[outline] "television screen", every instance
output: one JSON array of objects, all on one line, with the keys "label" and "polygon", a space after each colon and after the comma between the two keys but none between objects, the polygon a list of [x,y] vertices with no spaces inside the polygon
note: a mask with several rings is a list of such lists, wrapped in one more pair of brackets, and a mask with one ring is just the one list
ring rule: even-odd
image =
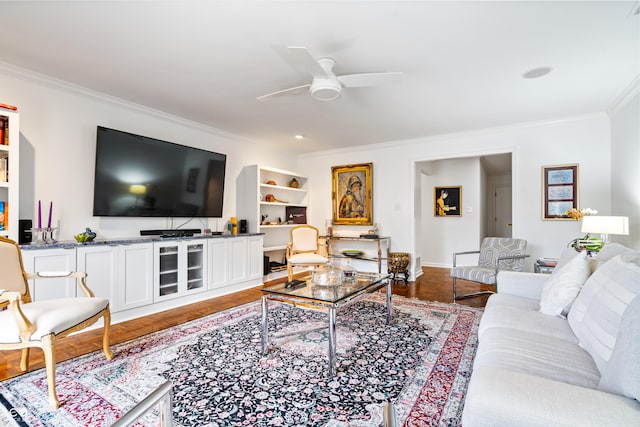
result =
[{"label": "television screen", "polygon": [[98,126],[97,131],[93,216],[148,217],[222,217],[226,155],[181,145]]}]

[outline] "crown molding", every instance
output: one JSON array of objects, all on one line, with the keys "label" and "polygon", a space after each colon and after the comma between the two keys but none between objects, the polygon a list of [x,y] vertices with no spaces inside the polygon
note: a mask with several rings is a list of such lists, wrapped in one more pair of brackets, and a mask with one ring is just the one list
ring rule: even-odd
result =
[{"label": "crown molding", "polygon": [[14,65],[6,62],[0,61],[0,72],[26,81],[35,83],[55,89],[63,90],[78,95],[112,104],[122,108],[128,109],[161,119],[173,122],[179,125],[190,127],[211,134],[236,141],[242,141],[248,143],[255,143],[247,139],[198,122],[192,121],[179,116],[129,101],[97,91],[63,80]]},{"label": "crown molding", "polygon": [[634,97],[640,93],[640,75],[637,75],[615,100],[609,106],[606,111],[609,117],[611,117],[618,113],[621,109],[625,107]]}]

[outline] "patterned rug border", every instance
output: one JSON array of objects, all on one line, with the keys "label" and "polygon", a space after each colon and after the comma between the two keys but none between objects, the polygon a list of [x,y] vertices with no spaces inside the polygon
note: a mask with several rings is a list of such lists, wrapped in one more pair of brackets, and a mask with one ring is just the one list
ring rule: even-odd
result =
[{"label": "patterned rug border", "polygon": [[[483,309],[446,303],[427,301],[393,295],[394,309],[399,309],[398,305],[426,310],[436,310],[449,314],[440,329],[436,331],[426,353],[396,398],[392,399],[397,411],[399,421],[409,426],[440,425],[458,425],[477,344],[477,329]],[[114,354],[127,358],[152,348],[157,352],[176,345],[187,345],[197,340],[202,332],[218,326],[241,321],[245,318],[260,315],[260,301],[254,301],[127,341],[113,346]],[[0,383],[0,421],[13,416],[13,425],[75,425],[68,411],[83,411],[94,401],[94,397],[88,395],[86,400],[63,402],[63,408],[44,417],[46,421],[39,421],[39,417],[28,413],[23,408],[11,406],[10,401],[20,401],[9,389],[13,384],[25,380],[31,380],[46,390],[46,380],[43,368]],[[72,372],[91,371],[108,363],[99,350],[90,354],[58,363],[58,371]],[[119,415],[114,418],[95,413],[90,418],[94,421],[99,420],[109,426]],[[151,392],[159,384],[151,384],[137,390],[139,400]],[[367,300],[382,304],[386,301],[384,294],[376,293],[368,296]],[[370,425],[365,422],[329,424],[347,426]],[[127,412],[134,404],[135,400],[122,405],[120,409]],[[456,414],[452,419],[442,419],[443,414]],[[373,408],[371,412],[381,416],[381,408]],[[45,408],[40,408],[41,414],[50,412]],[[455,373],[449,370],[453,366],[457,367]],[[26,393],[38,393],[38,390],[31,390]],[[17,412],[21,419],[14,416]]]}]

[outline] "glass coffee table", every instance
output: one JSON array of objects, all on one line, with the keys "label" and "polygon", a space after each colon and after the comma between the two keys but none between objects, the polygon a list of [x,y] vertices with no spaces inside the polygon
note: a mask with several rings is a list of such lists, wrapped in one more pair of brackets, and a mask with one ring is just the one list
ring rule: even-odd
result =
[{"label": "glass coffee table", "polygon": [[391,274],[358,273],[356,282],[346,283],[339,286],[318,286],[313,284],[310,277],[305,279],[299,287],[286,287],[286,282],[262,289],[262,353],[267,355],[269,346],[268,339],[268,318],[269,302],[273,301],[288,304],[297,308],[324,312],[328,313],[329,355],[329,372],[331,376],[335,376],[336,342],[336,312],[341,309],[363,298],[366,294],[377,291],[382,288],[386,288],[386,323],[390,324],[392,319],[391,288]]}]

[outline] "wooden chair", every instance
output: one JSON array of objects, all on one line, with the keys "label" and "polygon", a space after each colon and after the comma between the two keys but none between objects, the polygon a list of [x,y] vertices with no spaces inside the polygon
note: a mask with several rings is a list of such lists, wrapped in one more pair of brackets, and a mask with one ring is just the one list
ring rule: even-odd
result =
[{"label": "wooden chair", "polygon": [[[57,339],[88,327],[96,322],[102,317],[104,321],[103,350],[107,360],[111,360],[113,356],[109,347],[109,337],[110,317],[109,300],[105,298],[96,298],[85,282],[86,273],[82,272],[37,273],[33,274],[24,271],[20,248],[17,243],[4,237],[0,237],[0,350],[23,350],[20,367],[23,372],[28,369],[30,348],[37,347],[43,349],[48,383],[49,404],[52,409],[56,409],[60,406],[55,387],[55,370],[56,358],[55,349]],[[86,297],[54,299],[32,302],[27,280],[53,278],[65,277],[74,278]]]},{"label": "wooden chair", "polygon": [[318,229],[310,225],[304,225],[294,226],[290,231],[290,241],[286,248],[286,253],[288,280],[293,280],[293,266],[318,266],[326,264],[328,261],[326,254],[326,243],[322,244],[319,239],[319,233]]},{"label": "wooden chair", "polygon": [[[530,256],[525,253],[528,241],[521,239],[488,237],[483,239],[480,250],[476,251],[458,252],[453,254],[453,267],[450,272],[453,282],[453,302],[455,303],[456,300],[494,292],[492,291],[482,291],[470,293],[462,295],[457,295],[456,290],[456,278],[491,285],[496,285],[496,277],[499,270],[523,271],[524,267],[524,258]],[[478,264],[471,266],[457,266],[457,257],[469,254],[479,254]]]}]

